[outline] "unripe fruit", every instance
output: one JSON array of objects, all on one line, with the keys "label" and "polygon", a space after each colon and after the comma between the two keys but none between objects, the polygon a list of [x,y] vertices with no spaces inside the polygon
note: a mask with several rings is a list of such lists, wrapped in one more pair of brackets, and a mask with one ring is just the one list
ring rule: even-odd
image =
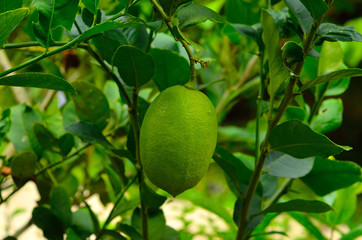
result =
[{"label": "unripe fruit", "polygon": [[184,86],[177,85],[169,88],[161,92],[157,98],[153,101],[145,115],[142,125],[140,135],[140,156],[142,165],[145,172],[152,183],[174,196],[174,197],[186,190],[195,186],[201,179],[205,175],[216,146],[217,134],[217,120],[215,110],[211,102],[202,92],[188,88]]}]

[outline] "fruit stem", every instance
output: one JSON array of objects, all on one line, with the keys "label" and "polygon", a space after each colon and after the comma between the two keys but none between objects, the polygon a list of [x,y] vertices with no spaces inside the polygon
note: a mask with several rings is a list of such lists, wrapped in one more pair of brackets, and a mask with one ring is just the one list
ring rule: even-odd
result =
[{"label": "fruit stem", "polygon": [[254,171],[249,184],[244,198],[243,199],[243,205],[241,211],[236,240],[243,240],[247,238],[249,233],[246,229],[249,223],[248,217],[252,200],[261,177],[263,168],[269,149],[269,145],[268,141],[270,134],[271,130],[278,124],[280,120],[287,108],[294,98],[294,89],[296,84],[299,80],[299,76],[302,70],[306,56],[313,46],[313,41],[323,17],[323,16],[315,21],[311,29],[308,33],[304,39],[303,43],[304,57],[303,61],[299,62],[295,65],[291,74],[290,80],[288,84],[286,92],[282,101],[274,116],[268,123],[268,128],[263,142],[261,147],[260,154],[257,160]]}]

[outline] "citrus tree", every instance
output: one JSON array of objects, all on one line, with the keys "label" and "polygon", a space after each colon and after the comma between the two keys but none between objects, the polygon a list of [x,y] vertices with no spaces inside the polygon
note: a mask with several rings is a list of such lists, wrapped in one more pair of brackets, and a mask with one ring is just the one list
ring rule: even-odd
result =
[{"label": "citrus tree", "polygon": [[[343,102],[339,96],[348,89],[351,77],[362,76],[362,69],[356,68],[362,58],[362,35],[352,26],[337,25],[328,21],[328,10],[333,8],[333,0],[276,0],[262,1],[226,0],[217,1],[161,0],[2,0],[0,4],[0,92],[0,123],[1,183],[0,198],[1,208],[6,208],[8,203],[29,184],[35,185],[40,197],[24,227],[12,221],[2,238],[19,239],[30,226],[35,225],[47,239],[191,239],[198,234],[210,239],[266,239],[276,234],[278,239],[288,234],[288,224],[275,231],[272,227],[275,222],[296,220],[305,230],[305,239],[326,239],[337,235],[341,239],[354,239],[362,234],[358,195],[362,193],[361,167],[354,162],[338,159],[338,153],[354,150],[338,139],[330,139],[325,135],[339,128],[342,122]],[[214,224],[214,232],[204,230],[190,231],[188,227],[194,223],[185,219],[186,206],[180,216],[183,227],[175,228],[167,219],[166,205],[173,202],[173,197],[201,208],[216,216],[227,226],[222,231]],[[111,207],[102,219],[89,200],[97,195],[102,205]],[[229,115],[239,111],[239,119],[231,121]],[[362,19],[351,22],[361,29]]]}]

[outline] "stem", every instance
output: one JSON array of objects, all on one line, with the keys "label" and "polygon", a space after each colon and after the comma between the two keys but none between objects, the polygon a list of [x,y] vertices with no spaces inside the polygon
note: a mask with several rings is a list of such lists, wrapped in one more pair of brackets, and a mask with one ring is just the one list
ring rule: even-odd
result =
[{"label": "stem", "polygon": [[[254,196],[258,183],[259,183],[263,168],[269,149],[268,139],[271,131],[278,123],[286,110],[288,106],[294,98],[294,90],[295,86],[299,79],[300,74],[304,64],[305,56],[303,62],[298,62],[293,69],[290,80],[288,84],[286,92],[278,109],[274,117],[269,121],[267,130],[265,138],[261,147],[260,155],[259,156],[245,196],[243,200],[243,205],[241,210],[240,221],[238,227],[238,231],[236,239],[241,240],[245,239],[247,234],[246,229],[248,223],[248,217],[253,196]],[[322,19],[322,17],[313,24],[312,28],[305,38],[303,45],[303,49],[306,56],[312,47],[313,40],[315,36]]]},{"label": "stem", "polygon": [[264,77],[265,79],[263,68],[263,66],[264,56],[262,52],[260,55],[260,85],[256,103],[257,103],[256,129],[255,142],[255,163],[256,163],[259,157],[260,151],[260,125],[261,109],[261,105],[265,86],[264,85]]},{"label": "stem", "polygon": [[125,187],[121,193],[120,193],[115,202],[113,207],[104,224],[102,228],[98,233],[96,237],[96,240],[100,239],[101,237],[104,233],[106,229],[106,228],[111,221],[112,220],[112,216],[118,205],[123,198],[125,193],[134,182],[135,181],[137,177],[135,176]]}]

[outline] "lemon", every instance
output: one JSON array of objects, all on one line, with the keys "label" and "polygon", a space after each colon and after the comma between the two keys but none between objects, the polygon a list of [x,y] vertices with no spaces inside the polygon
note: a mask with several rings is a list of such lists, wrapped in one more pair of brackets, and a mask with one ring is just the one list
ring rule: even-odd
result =
[{"label": "lemon", "polygon": [[166,89],[160,93],[150,106],[145,115],[140,132],[140,157],[143,168],[150,181],[158,187],[166,191],[175,197],[186,190],[195,186],[201,179],[205,175],[216,146],[217,136],[217,120],[215,110],[211,102],[202,92],[188,88],[184,86],[177,85]]}]

